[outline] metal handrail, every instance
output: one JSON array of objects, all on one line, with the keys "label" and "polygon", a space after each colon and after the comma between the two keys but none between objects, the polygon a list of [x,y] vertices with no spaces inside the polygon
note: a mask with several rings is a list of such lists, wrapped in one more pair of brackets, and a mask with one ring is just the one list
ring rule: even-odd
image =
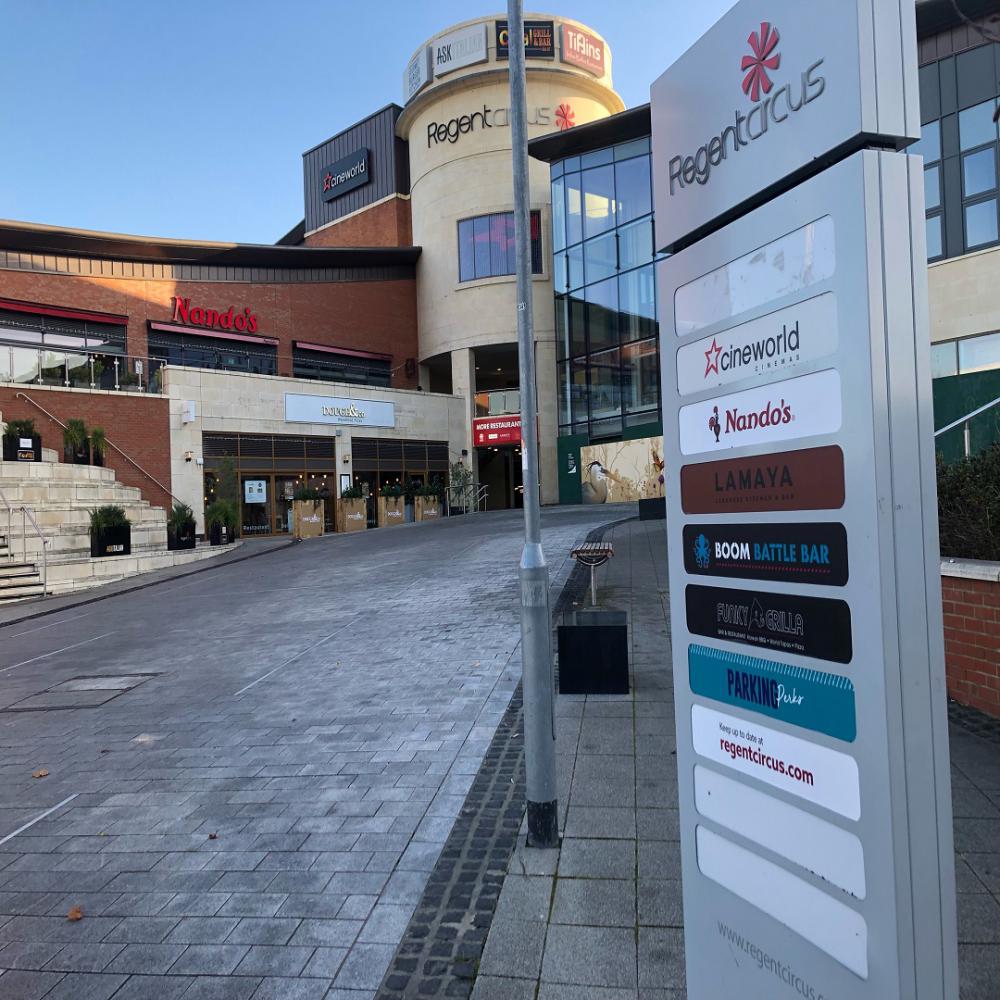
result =
[{"label": "metal handrail", "polygon": [[13,561],[12,519],[14,509],[4,495],[2,490],[0,490],[0,500],[7,509],[8,519],[8,526],[6,538],[5,537],[8,553],[8,561]]},{"label": "metal handrail", "polygon": [[[164,485],[110,440],[106,437],[106,443],[158,487],[175,502],[182,502]],[[22,399],[36,407],[52,420],[66,430],[66,425],[39,403],[23,392],[16,392],[16,398]]]},{"label": "metal handrail", "polygon": [[963,442],[965,458],[969,458],[971,451],[971,438],[969,421],[976,416],[1000,404],[1000,396],[992,401],[979,407],[960,418],[935,431],[934,435],[935,439],[942,434],[964,424]]},{"label": "metal handrail", "polygon": [[38,525],[33,514],[29,508],[23,505],[19,508],[22,513],[22,524],[23,562],[27,564],[27,523],[29,519],[41,542],[42,561],[43,567],[42,575],[43,597],[47,595],[47,550],[48,540]]}]

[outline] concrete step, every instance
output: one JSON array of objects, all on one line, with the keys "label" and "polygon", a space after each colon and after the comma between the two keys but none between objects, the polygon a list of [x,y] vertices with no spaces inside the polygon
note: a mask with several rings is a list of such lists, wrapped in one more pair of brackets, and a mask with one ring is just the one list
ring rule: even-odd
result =
[{"label": "concrete step", "polygon": [[38,583],[14,589],[0,588],[0,603],[9,603],[24,599],[43,596],[44,590],[41,583]]},{"label": "concrete step", "polygon": [[0,562],[0,580],[8,580],[37,574],[35,563],[14,562]]},{"label": "concrete step", "polygon": [[4,488],[6,482],[15,483],[27,480],[47,480],[89,482],[115,482],[115,474],[114,469],[94,466],[76,465],[59,462],[8,462],[0,461],[0,488]]},{"label": "concrete step", "polygon": [[24,504],[33,507],[51,503],[96,506],[107,504],[146,503],[139,489],[118,483],[30,480],[19,483],[0,485],[7,502],[13,505]]}]

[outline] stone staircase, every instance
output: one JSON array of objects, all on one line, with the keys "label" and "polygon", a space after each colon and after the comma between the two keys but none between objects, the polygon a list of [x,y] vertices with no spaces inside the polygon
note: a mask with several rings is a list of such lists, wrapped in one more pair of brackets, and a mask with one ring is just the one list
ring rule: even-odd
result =
[{"label": "stone staircase", "polygon": [[[0,491],[14,510],[10,539],[4,538],[0,550],[0,602],[41,595],[42,542],[29,523],[25,524],[19,509],[23,504],[31,511],[46,540],[47,580],[49,593],[57,594],[92,586],[149,571],[205,558],[231,548],[200,546],[194,550],[173,553],[167,550],[167,512],[143,499],[140,490],[117,482],[113,469],[49,461],[34,463],[0,462]],[[96,559],[90,557],[89,512],[108,503],[123,507],[131,523],[131,555]],[[6,511],[0,507],[0,530],[6,530]]]}]

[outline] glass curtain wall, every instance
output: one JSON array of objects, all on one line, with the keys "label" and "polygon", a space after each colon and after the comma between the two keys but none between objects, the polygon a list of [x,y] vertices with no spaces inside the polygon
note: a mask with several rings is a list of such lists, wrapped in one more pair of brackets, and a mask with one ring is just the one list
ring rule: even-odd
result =
[{"label": "glass curtain wall", "polygon": [[552,163],[552,206],[560,435],[587,433],[592,439],[619,437],[625,428],[656,421],[659,414],[658,359],[649,139],[644,138]]}]

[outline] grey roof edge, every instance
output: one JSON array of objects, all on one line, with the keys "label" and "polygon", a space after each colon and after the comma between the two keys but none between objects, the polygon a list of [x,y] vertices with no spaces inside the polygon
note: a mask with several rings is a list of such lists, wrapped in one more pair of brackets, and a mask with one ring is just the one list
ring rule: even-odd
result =
[{"label": "grey roof edge", "polygon": [[565,157],[613,145],[649,135],[651,130],[650,119],[650,105],[646,103],[587,124],[575,126],[564,131],[548,134],[529,141],[528,146],[529,155],[538,160],[550,163]]},{"label": "grey roof edge", "polygon": [[393,109],[396,111],[395,118],[397,119],[404,109],[402,106],[394,102],[390,102],[385,105],[311,147],[302,153],[303,158],[322,147],[348,133],[362,124],[383,114],[388,110]]},{"label": "grey roof edge", "polygon": [[[962,22],[951,0],[918,0],[916,7],[917,36],[922,38],[956,26]],[[960,7],[963,14],[973,20],[996,12],[996,0],[961,0]]]},{"label": "grey roof edge", "polygon": [[366,267],[415,264],[421,252],[421,247],[312,247],[177,240],[82,230],[0,219],[0,249],[32,253],[95,257],[124,260],[167,263],[288,268]]}]

